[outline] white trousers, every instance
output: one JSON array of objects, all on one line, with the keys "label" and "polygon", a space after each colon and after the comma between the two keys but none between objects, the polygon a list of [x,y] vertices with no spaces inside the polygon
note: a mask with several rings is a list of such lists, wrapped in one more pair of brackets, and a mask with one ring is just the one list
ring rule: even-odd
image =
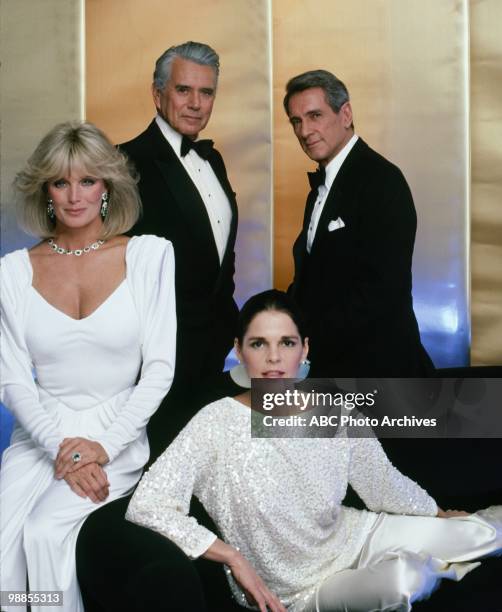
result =
[{"label": "white trousers", "polygon": [[502,554],[502,506],[496,506],[467,517],[450,518],[418,517],[380,514],[353,568],[338,572],[325,580],[308,603],[304,612],[362,612],[393,611],[408,612],[413,602],[427,598],[443,577],[459,581],[466,573],[479,565],[474,560],[491,555]]}]

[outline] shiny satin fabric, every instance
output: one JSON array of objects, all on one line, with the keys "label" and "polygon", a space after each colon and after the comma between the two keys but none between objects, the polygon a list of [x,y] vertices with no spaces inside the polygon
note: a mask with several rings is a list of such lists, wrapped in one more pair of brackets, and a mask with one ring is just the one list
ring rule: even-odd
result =
[{"label": "shiny satin fabric", "polygon": [[502,552],[502,507],[498,506],[480,514],[450,519],[427,517],[379,514],[354,568],[334,574],[323,583],[306,607],[304,612],[375,612],[379,610],[398,610],[402,612],[409,612],[413,603],[426,598],[434,591],[441,579],[459,580],[479,565],[478,558]]}]

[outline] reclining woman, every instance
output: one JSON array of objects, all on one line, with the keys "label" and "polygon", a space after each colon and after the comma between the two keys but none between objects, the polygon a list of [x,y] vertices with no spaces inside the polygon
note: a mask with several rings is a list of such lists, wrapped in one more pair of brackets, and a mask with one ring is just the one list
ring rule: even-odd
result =
[{"label": "reclining woman", "polygon": [[[471,561],[502,550],[502,507],[494,507],[470,516],[459,512],[443,512],[424,490],[393,467],[375,438],[265,439],[251,438],[250,392],[233,398],[224,398],[205,407],[196,415],[141,480],[129,506],[126,519],[159,532],[174,542],[191,558],[204,557],[224,564],[235,597],[244,607],[257,606],[262,612],[307,611],[410,610],[413,602],[427,597],[443,577],[458,580],[478,564]],[[250,378],[294,378],[308,351],[308,341],[297,309],[286,294],[272,289],[248,300],[240,314],[236,351]],[[192,494],[198,497],[218,527],[222,540],[187,515]],[[349,481],[371,511],[343,507],[342,502]]]}]

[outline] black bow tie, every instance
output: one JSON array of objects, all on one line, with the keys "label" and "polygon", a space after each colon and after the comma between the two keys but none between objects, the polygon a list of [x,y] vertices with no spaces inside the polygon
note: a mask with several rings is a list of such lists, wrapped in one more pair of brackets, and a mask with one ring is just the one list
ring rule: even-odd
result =
[{"label": "black bow tie", "polygon": [[307,173],[310,186],[312,190],[316,189],[325,184],[326,176],[325,166],[319,166],[315,172],[309,172]]},{"label": "black bow tie", "polygon": [[207,160],[213,148],[214,142],[208,139],[194,141],[183,134],[180,152],[181,156],[182,157],[186,156],[190,149],[194,149],[195,151],[202,159]]}]

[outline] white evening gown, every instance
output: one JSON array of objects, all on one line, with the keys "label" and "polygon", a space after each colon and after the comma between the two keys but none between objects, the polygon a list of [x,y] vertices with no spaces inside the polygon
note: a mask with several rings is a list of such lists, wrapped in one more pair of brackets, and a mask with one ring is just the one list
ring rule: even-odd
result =
[{"label": "white evening gown", "polygon": [[[126,278],[92,314],[80,320],[73,319],[49,304],[32,286],[32,270],[27,250],[16,251],[3,258],[1,274],[2,304],[2,402],[17,417],[10,445],[3,455],[0,476],[0,588],[5,591],[26,591],[26,571],[31,591],[48,590],[63,591],[63,607],[32,606],[32,611],[81,612],[83,607],[76,577],[75,548],[79,530],[86,517],[100,505],[75,495],[65,481],[54,479],[54,461],[63,438],[78,436],[101,442],[111,461],[104,467],[110,483],[110,494],[104,504],[127,494],[137,482],[149,455],[146,424],[169,389],[174,371],[176,328],[174,284],[174,256],[171,242],[152,236],[133,237],[126,247]],[[18,612],[23,608],[13,607],[11,612]]]},{"label": "white evening gown", "polygon": [[[410,600],[424,595],[443,577],[458,579],[475,566],[471,559],[493,552],[502,546],[502,533],[482,518],[437,519],[437,504],[422,488],[393,467],[376,438],[260,439],[251,437],[251,410],[234,399],[224,398],[205,407],[197,414],[143,477],[130,503],[126,516],[129,520],[159,532],[173,541],[191,558],[199,557],[214,541],[217,536],[187,515],[192,494],[198,497],[218,527],[223,539],[236,548],[250,561],[267,585],[291,612],[311,610],[330,611],[409,610]],[[342,505],[349,481],[373,512],[356,510]],[[367,572],[354,577],[343,592],[340,582],[330,588],[323,588],[333,576],[345,578],[350,569]],[[231,588],[240,604],[247,607],[245,596],[227,571]],[[365,581],[381,568],[383,561],[385,566],[365,591]],[[315,605],[319,594],[322,600],[319,609]],[[401,582],[387,585],[395,576]],[[386,512],[415,516],[390,516]],[[410,586],[416,590],[411,593],[405,590]],[[392,599],[396,592],[401,600]],[[380,596],[388,585],[384,598]],[[430,550],[422,551],[430,543]]]}]

